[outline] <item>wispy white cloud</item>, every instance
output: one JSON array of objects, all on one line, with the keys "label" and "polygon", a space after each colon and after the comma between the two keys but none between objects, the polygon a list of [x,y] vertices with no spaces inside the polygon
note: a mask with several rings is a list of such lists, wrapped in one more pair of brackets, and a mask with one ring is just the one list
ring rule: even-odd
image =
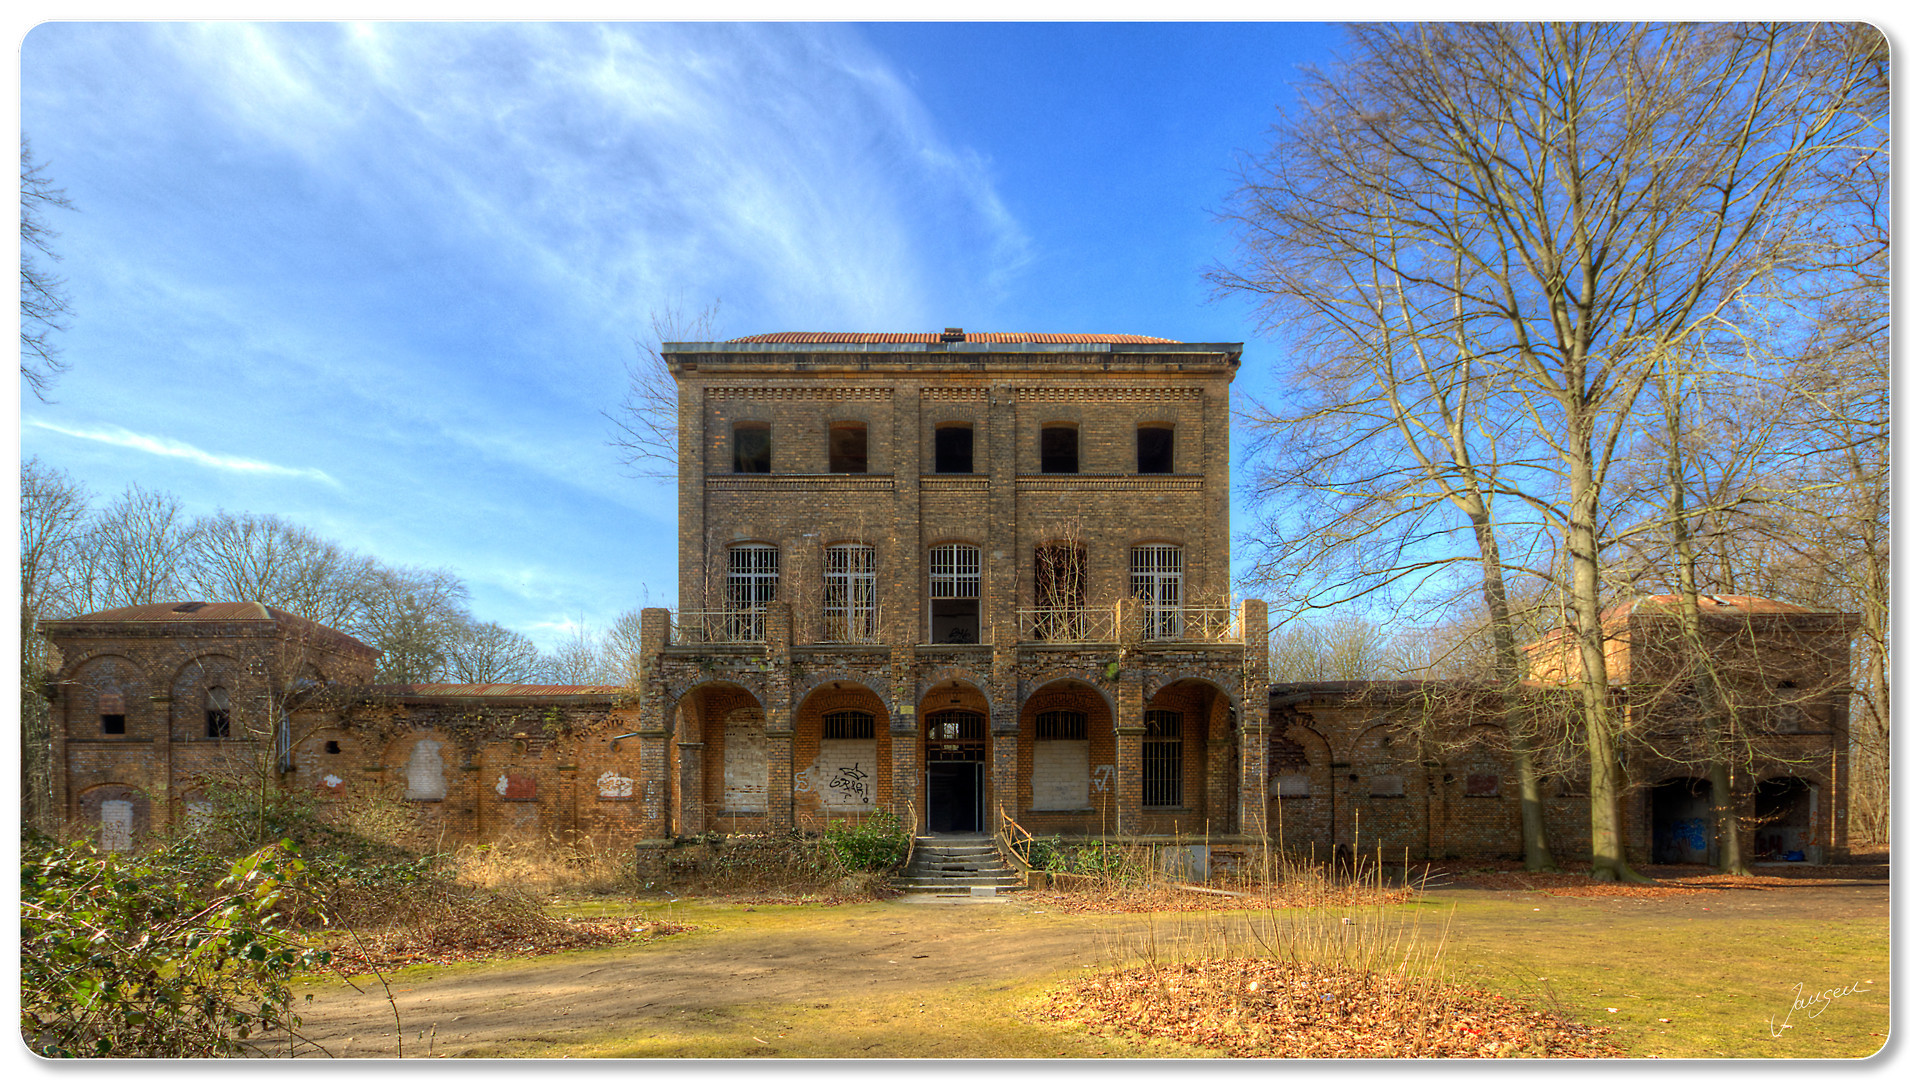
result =
[{"label": "wispy white cloud", "polygon": [[30,426],[75,438],[93,441],[159,456],[179,458],[205,467],[249,475],[298,477],[315,480],[339,488],[339,482],[320,469],[285,466],[236,456],[215,454],[177,440],[142,434],[112,425],[88,427],[70,426],[30,417],[25,422]]}]

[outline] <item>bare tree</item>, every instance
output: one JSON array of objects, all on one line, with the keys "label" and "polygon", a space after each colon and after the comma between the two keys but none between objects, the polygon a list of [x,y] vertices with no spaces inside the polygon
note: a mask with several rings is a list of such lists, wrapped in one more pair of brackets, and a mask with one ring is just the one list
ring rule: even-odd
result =
[{"label": "bare tree", "polygon": [[93,517],[81,541],[71,594],[76,610],[87,611],[162,602],[180,598],[186,561],[193,541],[193,532],[176,497],[133,484]]},{"label": "bare tree", "polygon": [[196,597],[224,601],[251,601],[269,605],[328,626],[345,627],[358,623],[372,591],[375,563],[276,515],[233,514],[222,511],[196,521],[183,575],[188,590]]},{"label": "bare tree", "polygon": [[1436,363],[1450,363],[1449,342],[1461,342],[1483,377],[1464,380],[1503,401],[1499,430],[1515,438],[1524,467],[1486,479],[1557,533],[1571,560],[1569,578],[1589,765],[1593,873],[1601,879],[1638,878],[1625,859],[1619,810],[1623,778],[1600,619],[1606,522],[1600,503],[1609,471],[1625,452],[1630,420],[1660,356],[1737,306],[1751,286],[1803,257],[1796,221],[1801,166],[1867,122],[1851,109],[1866,66],[1860,57],[1824,64],[1816,28],[1797,25],[1427,25],[1352,27],[1350,59],[1304,83],[1299,118],[1248,172],[1235,215],[1247,250],[1278,257],[1296,218],[1323,220],[1343,268],[1299,285],[1320,292],[1366,285],[1405,293],[1412,312],[1439,313]]},{"label": "bare tree", "polygon": [[679,407],[677,385],[661,353],[665,342],[713,340],[720,299],[692,315],[674,306],[650,313],[648,334],[633,340],[638,356],[626,366],[627,386],[625,396],[617,407],[602,414],[613,424],[612,445],[618,449],[623,464],[637,477],[676,479],[679,428]]},{"label": "bare tree", "polygon": [[45,830],[53,825],[51,746],[45,683],[50,660],[48,643],[36,632],[42,618],[70,613],[67,586],[91,501],[87,490],[61,471],[46,466],[36,457],[23,462],[21,480],[20,531],[21,573],[21,786],[23,820]]},{"label": "bare tree", "polygon": [[383,651],[376,676],[381,683],[409,684],[433,682],[444,679],[454,643],[469,621],[465,606],[467,590],[463,582],[449,571],[380,566],[369,575],[364,608],[354,624],[338,628]]},{"label": "bare tree", "polygon": [[63,189],[54,187],[43,164],[35,161],[29,140],[23,134],[21,144],[20,181],[20,314],[21,376],[43,403],[58,375],[67,369],[54,334],[66,329],[71,307],[65,284],[42,259],[57,263],[61,257],[50,244],[59,234],[48,225],[45,214],[52,209],[76,210]]},{"label": "bare tree", "polygon": [[545,655],[544,676],[552,682],[561,685],[619,685],[622,680],[618,665],[608,657],[603,637],[583,626],[572,628],[569,635]]},{"label": "bare tree", "polygon": [[534,682],[540,675],[545,664],[535,644],[527,637],[492,621],[468,626],[452,640],[447,652],[448,670],[451,681],[476,684]]}]

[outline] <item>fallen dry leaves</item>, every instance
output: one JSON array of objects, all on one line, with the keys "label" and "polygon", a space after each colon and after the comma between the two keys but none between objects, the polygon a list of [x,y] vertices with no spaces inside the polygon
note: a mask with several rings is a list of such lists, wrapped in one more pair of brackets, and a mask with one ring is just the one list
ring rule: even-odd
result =
[{"label": "fallen dry leaves", "polygon": [[335,937],[331,971],[348,976],[418,964],[440,964],[530,956],[651,939],[694,929],[690,926],[626,917],[563,917],[477,927],[454,924],[434,924],[385,928]]},{"label": "fallen dry leaves", "polygon": [[1517,1001],[1456,984],[1265,959],[1224,959],[1172,965],[1136,967],[1089,977],[1050,996],[1046,1018],[1080,1023],[1100,1033],[1143,1039],[1158,1038],[1241,1057],[1352,1058],[1617,1057],[1623,1053],[1608,1041],[1609,1030],[1567,1020]]},{"label": "fallen dry leaves", "polygon": [[1146,913],[1188,911],[1293,909],[1400,903],[1416,895],[1408,889],[1377,889],[1356,885],[1324,889],[1227,890],[1232,896],[1217,890],[1193,890],[1162,884],[1115,889],[1033,890],[1017,894],[1028,902],[1046,910],[1073,913]]}]

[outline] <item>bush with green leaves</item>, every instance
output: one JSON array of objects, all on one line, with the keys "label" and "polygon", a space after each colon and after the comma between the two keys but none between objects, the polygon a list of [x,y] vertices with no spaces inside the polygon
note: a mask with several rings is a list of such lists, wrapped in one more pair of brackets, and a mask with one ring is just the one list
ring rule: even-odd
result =
[{"label": "bush with green leaves", "polygon": [[897,814],[877,808],[859,822],[839,820],[830,822],[822,837],[823,843],[834,863],[845,872],[854,873],[880,872],[898,866],[907,856],[910,839],[909,827]]},{"label": "bush with green leaves", "polygon": [[203,847],[189,835],[147,852],[103,854],[85,842],[63,845],[29,836],[21,856],[21,1033],[31,1050],[45,1057],[212,1057],[263,1053],[259,1043],[298,1040],[289,978],[330,961],[327,953],[309,947],[287,928],[292,920],[315,909],[305,864],[290,840],[266,845],[218,869]]}]

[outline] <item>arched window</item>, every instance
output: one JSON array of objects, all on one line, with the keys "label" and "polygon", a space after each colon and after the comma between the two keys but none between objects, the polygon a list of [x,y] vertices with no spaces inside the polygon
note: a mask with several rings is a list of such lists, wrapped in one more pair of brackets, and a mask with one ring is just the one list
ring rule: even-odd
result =
[{"label": "arched window", "polygon": [[929,549],[929,593],[931,642],[955,644],[979,642],[980,550],[977,546],[962,544],[946,544]]},{"label": "arched window", "polygon": [[726,631],[732,641],[759,641],[763,639],[764,607],[775,600],[779,575],[779,549],[772,545],[753,543],[735,545],[728,551],[728,574],[726,586]]},{"label": "arched window", "polygon": [[875,550],[872,546],[861,544],[840,544],[827,548],[823,600],[823,641],[871,643],[877,641]]},{"label": "arched window", "polygon": [[1182,552],[1179,546],[1168,544],[1144,544],[1133,547],[1131,563],[1131,594],[1140,602],[1144,638],[1150,640],[1179,638],[1182,632]]},{"label": "arched window", "polygon": [[732,427],[733,471],[737,473],[771,473],[771,426],[765,422],[750,421],[737,423]]},{"label": "arched window", "polygon": [[213,685],[206,688],[205,695],[205,712],[206,724],[205,733],[208,738],[228,738],[231,734],[230,701],[228,690],[222,686]]}]

